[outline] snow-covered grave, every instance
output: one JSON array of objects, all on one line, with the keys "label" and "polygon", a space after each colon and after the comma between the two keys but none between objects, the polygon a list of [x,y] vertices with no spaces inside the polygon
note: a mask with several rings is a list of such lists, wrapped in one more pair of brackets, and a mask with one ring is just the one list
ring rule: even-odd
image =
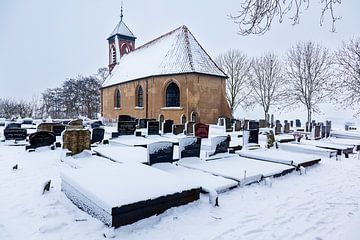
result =
[{"label": "snow-covered grave", "polygon": [[304,145],[296,142],[293,142],[289,143],[279,143],[277,144],[279,149],[282,150],[293,152],[303,153],[308,154],[316,155],[327,158],[336,158],[337,154],[337,151],[335,150],[320,148],[310,145]]},{"label": "snow-covered grave", "polygon": [[331,131],[330,136],[338,138],[349,139],[353,139],[360,140],[360,131],[347,131],[341,130],[337,130],[335,131]]},{"label": "snow-covered grave", "polygon": [[354,153],[353,152],[355,145],[347,145],[332,143],[322,141],[312,140],[306,140],[302,139],[300,143],[302,144],[315,146],[321,148],[328,149],[337,150],[338,154],[339,155],[340,155],[344,154],[347,159],[348,157],[348,155],[352,153]]},{"label": "snow-covered grave", "polygon": [[301,166],[308,166],[312,165],[321,161],[320,157],[315,155],[300,153],[291,152],[273,148],[269,149],[263,148],[253,150],[241,150],[236,152],[240,156],[257,160],[283,164],[294,166],[298,168]]},{"label": "snow-covered grave", "polygon": [[353,145],[355,146],[355,150],[358,151],[360,150],[360,139],[349,139],[339,138],[331,137],[329,138],[323,139],[323,141],[332,143],[342,145]]}]

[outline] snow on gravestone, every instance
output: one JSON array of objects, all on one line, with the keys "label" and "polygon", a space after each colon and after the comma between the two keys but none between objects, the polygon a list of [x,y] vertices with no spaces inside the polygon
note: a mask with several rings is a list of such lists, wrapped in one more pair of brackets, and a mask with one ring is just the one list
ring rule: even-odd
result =
[{"label": "snow on gravestone", "polygon": [[27,130],[21,128],[21,124],[19,123],[9,123],[5,128],[3,132],[4,134],[5,140],[25,140],[27,136]]},{"label": "snow on gravestone", "polygon": [[104,136],[105,130],[103,128],[97,127],[98,128],[94,128],[92,129],[91,140],[91,144],[96,143],[102,142],[104,138]]},{"label": "snow on gravestone", "polygon": [[209,125],[201,123],[197,123],[194,125],[195,131],[195,136],[201,138],[208,138],[209,134]]},{"label": "snow on gravestone", "polygon": [[185,125],[183,124],[174,124],[173,127],[173,134],[176,135],[181,134],[183,133],[185,129]]},{"label": "snow on gravestone", "polygon": [[213,156],[220,153],[227,153],[229,148],[230,140],[230,136],[215,136],[217,137],[213,137],[210,139],[211,143],[211,149],[212,153],[208,156]]},{"label": "snow on gravestone", "polygon": [[169,119],[167,119],[162,123],[163,125],[163,127],[162,127],[164,135],[166,133],[171,133],[172,131],[172,126],[174,123],[174,121]]},{"label": "snow on gravestone", "polygon": [[195,157],[199,158],[200,157],[201,139],[202,138],[192,137],[185,137],[187,138],[183,138],[179,139],[179,155],[180,159],[190,157]]},{"label": "snow on gravestone", "polygon": [[39,131],[41,132],[36,132],[29,135],[29,141],[30,145],[25,147],[27,149],[36,149],[36,148],[45,146],[49,146],[53,145],[56,140],[56,137],[54,133],[49,131]]},{"label": "snow on gravestone", "polygon": [[63,147],[64,149],[68,149],[71,153],[71,155],[77,154],[81,152],[86,149],[90,151],[90,131],[86,129],[66,129],[63,135]]},{"label": "snow on gravestone", "polygon": [[148,159],[148,164],[151,165],[158,163],[172,163],[173,161],[173,143],[171,142],[167,142],[163,141],[165,142],[158,142],[152,143],[147,145]]},{"label": "snow on gravestone", "polygon": [[148,121],[147,124],[147,135],[159,135],[159,122],[157,121]]}]

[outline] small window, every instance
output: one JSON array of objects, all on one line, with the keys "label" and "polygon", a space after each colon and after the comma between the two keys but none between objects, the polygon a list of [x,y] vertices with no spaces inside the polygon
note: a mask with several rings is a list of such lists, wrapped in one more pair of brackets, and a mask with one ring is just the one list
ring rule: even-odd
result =
[{"label": "small window", "polygon": [[114,107],[116,108],[120,108],[121,104],[120,106],[121,97],[119,89],[116,89],[114,99]]},{"label": "small window", "polygon": [[180,91],[178,86],[173,82],[169,84],[166,90],[166,107],[180,107]]},{"label": "small window", "polygon": [[116,59],[116,49],[114,45],[112,48],[112,63],[116,63],[117,62]]},{"label": "small window", "polygon": [[142,86],[139,86],[137,90],[137,107],[143,107],[143,90]]}]

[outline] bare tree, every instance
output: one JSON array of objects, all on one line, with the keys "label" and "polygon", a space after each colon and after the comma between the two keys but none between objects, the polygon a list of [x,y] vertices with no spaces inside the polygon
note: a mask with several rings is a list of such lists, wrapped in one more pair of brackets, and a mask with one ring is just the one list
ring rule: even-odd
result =
[{"label": "bare tree", "polygon": [[232,115],[238,106],[244,103],[249,93],[248,89],[246,88],[247,82],[249,76],[250,60],[245,54],[238,50],[230,50],[225,53],[218,56],[216,60],[218,64],[227,75],[228,77],[226,85],[227,99],[232,113]]},{"label": "bare tree", "polygon": [[288,105],[300,105],[305,106],[307,113],[307,120],[310,124],[313,112],[319,112],[319,104],[323,103],[329,96],[333,92],[335,84],[333,78],[332,64],[333,64],[329,50],[313,42],[309,41],[310,42],[301,42],[292,47],[288,52],[287,64],[288,88],[286,103]]},{"label": "bare tree", "polygon": [[281,63],[276,55],[272,53],[268,53],[261,57],[256,58],[252,61],[251,70],[251,81],[249,81],[249,84],[251,91],[250,95],[254,103],[259,105],[263,108],[265,119],[267,119],[267,115],[271,106],[277,105],[281,102],[285,95],[285,80]]},{"label": "bare tree", "polygon": [[[256,34],[263,34],[270,30],[274,18],[278,17],[280,24],[283,20],[284,16],[289,15],[293,25],[298,24],[300,20],[300,16],[303,10],[308,9],[310,4],[310,0],[243,0],[240,9],[236,15],[230,15],[230,17],[239,27],[239,34],[243,35]],[[341,18],[334,14],[334,5],[341,4],[341,0],[319,0],[322,7],[320,18],[320,26],[322,26],[324,22],[324,16],[328,13],[332,22],[332,27],[331,31],[335,32],[335,22]]]},{"label": "bare tree", "polygon": [[[359,106],[360,100],[360,38],[350,40],[349,42],[343,42],[342,47],[338,50],[336,55],[337,57],[338,72],[339,86],[340,94],[338,94],[340,102],[344,105],[349,106],[355,108]],[[360,115],[360,109],[356,109],[357,111],[356,115]]]}]

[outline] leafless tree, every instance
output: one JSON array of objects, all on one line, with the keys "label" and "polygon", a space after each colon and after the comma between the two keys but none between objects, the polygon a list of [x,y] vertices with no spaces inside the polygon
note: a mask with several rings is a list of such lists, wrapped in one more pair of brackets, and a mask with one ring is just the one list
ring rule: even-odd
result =
[{"label": "leafless tree", "polygon": [[[280,23],[283,21],[284,16],[289,15],[293,25],[298,24],[300,20],[300,16],[303,10],[309,9],[310,0],[243,0],[238,13],[234,15],[230,15],[230,17],[239,27],[238,33],[242,35],[257,34],[263,34],[270,30],[272,23],[275,18],[278,18]],[[322,7],[320,18],[320,26],[323,26],[325,15],[329,13],[332,23],[331,31],[335,32],[335,22],[341,18],[336,16],[334,10],[334,6],[337,4],[341,4],[341,0],[319,0]]]},{"label": "leafless tree", "polygon": [[249,71],[251,62],[249,58],[245,54],[238,50],[230,50],[225,53],[218,56],[216,60],[217,63],[227,75],[228,77],[226,85],[227,98],[232,114],[233,114],[237,107],[245,102],[246,99],[249,94],[249,92],[246,86],[249,75]]},{"label": "leafless tree", "polygon": [[[353,108],[357,108],[360,102],[360,38],[350,40],[349,42],[343,42],[342,47],[338,50],[336,54],[337,58],[339,87],[340,93],[338,94],[340,102],[344,105],[349,106]],[[356,109],[357,111],[356,115],[360,115],[360,109]]]},{"label": "leafless tree", "polygon": [[280,61],[276,55],[272,53],[268,53],[263,56],[253,59],[251,66],[251,81],[249,81],[249,84],[251,91],[250,95],[254,103],[260,105],[264,111],[265,119],[267,119],[267,115],[271,106],[277,105],[281,102],[285,95],[285,80],[283,72],[282,65]]},{"label": "leafless tree", "polygon": [[333,76],[332,64],[333,64],[329,50],[313,42],[309,41],[299,43],[294,46],[288,51],[287,64],[288,89],[286,103],[288,105],[300,105],[305,106],[307,113],[307,120],[310,124],[313,112],[319,112],[319,105],[325,101],[334,90],[335,84]]}]

